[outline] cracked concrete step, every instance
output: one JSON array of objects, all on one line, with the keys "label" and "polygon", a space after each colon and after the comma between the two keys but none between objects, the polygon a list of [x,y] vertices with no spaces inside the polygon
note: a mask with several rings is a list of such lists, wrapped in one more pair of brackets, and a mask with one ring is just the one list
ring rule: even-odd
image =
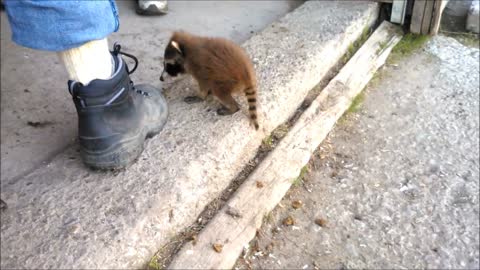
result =
[{"label": "cracked concrete step", "polygon": [[78,161],[68,158],[78,155],[75,148],[70,148],[56,157],[52,162],[13,183],[2,183],[2,196],[9,204],[9,208],[1,213],[1,244],[1,268],[139,268],[145,265],[158,248],[174,235],[193,222],[206,205],[222,191],[254,155],[264,136],[290,117],[306,96],[307,92],[315,86],[345,53],[349,45],[360,36],[365,27],[372,25],[378,15],[378,6],[375,2],[354,0],[349,2],[317,1],[308,2],[254,36],[242,45],[253,58],[258,76],[260,112],[262,131],[256,133],[249,125],[244,101],[242,112],[229,117],[218,117],[211,108],[216,105],[210,102],[190,106],[181,101],[190,89],[197,87],[189,80],[182,80],[166,92],[171,108],[171,117],[162,133],[146,142],[146,149],[137,162],[124,171],[114,172],[92,172],[84,168]]}]

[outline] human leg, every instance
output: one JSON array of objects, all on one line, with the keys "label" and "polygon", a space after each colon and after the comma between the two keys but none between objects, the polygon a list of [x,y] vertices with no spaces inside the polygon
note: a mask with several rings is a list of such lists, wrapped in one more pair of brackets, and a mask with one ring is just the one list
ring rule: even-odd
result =
[{"label": "human leg", "polygon": [[115,73],[107,80],[96,79],[85,85],[77,81],[70,80],[68,86],[77,110],[79,121],[79,131],[80,153],[85,164],[90,167],[98,169],[115,169],[125,167],[134,161],[142,153],[144,140],[159,133],[166,122],[168,115],[167,103],[160,91],[154,87],[146,84],[135,85],[128,75],[135,71],[137,63],[136,58],[130,55],[136,62],[135,66],[130,70],[121,56],[120,45],[115,45],[112,53],[115,63]]},{"label": "human leg", "polygon": [[143,143],[146,137],[158,133],[166,122],[167,114],[167,105],[160,91],[149,85],[134,85],[129,76],[135,68],[129,69],[121,56],[120,46],[109,52],[106,37],[118,29],[119,23],[115,3],[110,1],[16,1],[6,0],[6,7],[14,41],[21,46],[42,50],[57,51],[65,66],[70,78],[68,86],[78,113],[78,127],[81,158],[88,166],[101,169],[120,168],[126,166],[137,158],[143,150]]},{"label": "human leg", "polygon": [[70,80],[75,80],[80,82],[86,84],[95,79],[109,79],[114,72],[115,67],[115,63],[109,51],[107,38],[91,41],[84,44],[79,47],[59,52],[58,55],[66,69]]}]

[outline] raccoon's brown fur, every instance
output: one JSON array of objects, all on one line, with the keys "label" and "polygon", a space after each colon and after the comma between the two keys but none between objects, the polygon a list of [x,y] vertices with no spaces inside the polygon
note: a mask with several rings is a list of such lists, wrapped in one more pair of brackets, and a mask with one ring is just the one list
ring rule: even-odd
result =
[{"label": "raccoon's brown fur", "polygon": [[[167,46],[165,53],[165,71],[170,74],[169,69],[175,69],[175,64],[177,69],[176,73],[181,72],[191,74],[198,83],[199,87],[199,96],[203,101],[210,92],[215,96],[224,107],[217,111],[219,115],[233,114],[239,110],[238,105],[231,95],[236,92],[242,92],[246,95],[251,123],[258,130],[259,126],[257,116],[257,84],[256,77],[252,62],[246,53],[242,48],[231,41],[222,38],[200,37],[182,31],[180,32],[174,32]],[[196,97],[186,97],[185,102],[194,102]]]}]

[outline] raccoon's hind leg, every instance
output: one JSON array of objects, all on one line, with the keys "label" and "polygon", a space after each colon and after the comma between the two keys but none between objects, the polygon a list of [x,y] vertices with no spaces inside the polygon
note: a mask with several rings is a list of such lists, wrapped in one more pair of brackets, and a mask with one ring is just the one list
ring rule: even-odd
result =
[{"label": "raccoon's hind leg", "polygon": [[199,83],[199,88],[198,95],[196,96],[188,96],[184,98],[184,101],[188,104],[192,104],[204,101],[208,95],[210,91],[208,85],[204,83]]},{"label": "raccoon's hind leg", "polygon": [[237,103],[232,96],[230,92],[223,92],[219,91],[213,93],[218,99],[221,104],[222,104],[222,107],[217,110],[217,114],[220,115],[229,115],[233,114],[239,110],[239,107]]}]

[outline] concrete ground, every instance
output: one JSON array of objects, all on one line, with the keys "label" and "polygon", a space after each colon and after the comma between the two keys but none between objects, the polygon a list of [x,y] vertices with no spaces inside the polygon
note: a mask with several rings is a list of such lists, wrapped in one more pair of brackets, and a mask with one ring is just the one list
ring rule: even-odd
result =
[{"label": "concrete ground", "polygon": [[[341,120],[320,147],[310,163],[310,170],[266,219],[257,237],[250,244],[250,249],[237,262],[236,268],[269,269],[329,269],[362,268],[388,269],[396,268],[479,269],[479,48],[467,48],[452,38],[437,36],[426,44],[425,49],[385,67],[366,89],[365,99],[356,112],[351,113]],[[288,216],[293,225],[285,225]]]},{"label": "concrete ground", "polygon": [[[76,114],[73,104],[66,88],[67,75],[55,53],[30,50],[16,45],[10,39],[10,31],[5,11],[1,13],[1,32],[0,36],[1,60],[1,184],[13,182],[37,168],[45,165],[55,156],[75,143],[77,129]],[[242,43],[255,33],[303,3],[302,1],[170,1],[168,15],[143,17],[135,13],[136,1],[123,1],[117,1],[120,17],[120,30],[109,38],[110,44],[116,41],[120,42],[125,51],[132,53],[140,59],[140,65],[133,76],[134,82],[146,82],[159,86],[160,63],[165,43],[169,37],[170,31],[178,29],[185,29],[198,34],[221,36]]]}]

